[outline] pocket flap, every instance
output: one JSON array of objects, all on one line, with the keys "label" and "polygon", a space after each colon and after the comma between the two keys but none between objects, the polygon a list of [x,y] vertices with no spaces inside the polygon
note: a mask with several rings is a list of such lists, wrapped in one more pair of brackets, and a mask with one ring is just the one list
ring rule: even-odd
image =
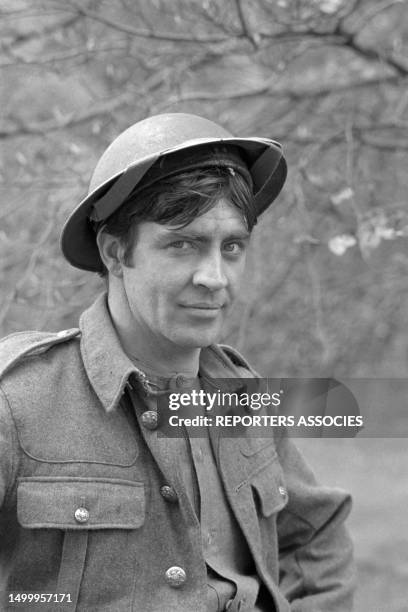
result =
[{"label": "pocket flap", "polygon": [[240,441],[240,450],[243,455],[247,457],[251,457],[259,454],[260,453],[273,457],[277,456],[275,445],[273,438],[243,437]]},{"label": "pocket flap", "polygon": [[139,527],[144,523],[145,509],[145,492],[143,483],[123,480],[98,478],[48,477],[19,478],[17,494],[17,514],[19,522],[25,528],[91,529],[134,529]]},{"label": "pocket flap", "polygon": [[263,516],[268,517],[284,508],[288,502],[288,495],[283,476],[282,470],[277,461],[271,465],[270,469],[266,468],[257,473],[251,480],[251,485],[257,492],[259,499],[261,511]]}]

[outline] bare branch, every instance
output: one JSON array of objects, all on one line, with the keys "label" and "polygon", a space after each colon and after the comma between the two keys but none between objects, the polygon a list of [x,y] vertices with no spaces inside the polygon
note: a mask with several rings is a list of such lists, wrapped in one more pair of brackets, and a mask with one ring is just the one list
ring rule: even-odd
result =
[{"label": "bare branch", "polygon": [[134,91],[127,91],[122,94],[106,101],[95,104],[92,108],[81,112],[68,114],[65,118],[60,118],[57,120],[36,122],[24,123],[20,120],[14,120],[15,126],[6,127],[0,130],[0,139],[14,137],[24,135],[37,134],[42,135],[49,132],[75,126],[86,122],[106,114],[111,113],[134,99]]},{"label": "bare branch", "polygon": [[1,11],[1,19],[6,20],[21,19],[22,16],[25,19],[30,18],[34,18],[39,17],[43,18],[45,16],[55,15],[55,10],[51,10],[47,11],[43,10],[29,11],[26,9],[21,9],[13,11],[7,12]]},{"label": "bare branch", "polygon": [[372,135],[362,133],[360,140],[363,145],[369,146],[373,148],[382,149],[391,151],[402,150],[408,150],[408,138],[405,142],[400,140],[394,139],[387,139],[383,137],[379,138]]},{"label": "bare branch", "polygon": [[50,33],[54,33],[57,28],[62,29],[66,29],[76,24],[80,19],[80,15],[75,15],[64,21],[58,21],[55,23],[45,26],[41,29],[24,33],[20,33],[13,39],[12,44],[14,45],[19,44],[17,45],[24,44],[32,40],[40,38],[45,35]]},{"label": "bare branch", "polygon": [[248,38],[252,45],[253,45],[254,49],[258,49],[259,45],[260,37],[252,32],[247,21],[242,4],[242,0],[235,0],[236,3],[238,16],[241,24],[242,30],[243,35]]},{"label": "bare branch", "polygon": [[[355,149],[354,136],[354,123],[352,113],[346,124],[345,135],[347,149],[346,156],[345,183],[348,188],[350,188],[350,196],[348,201],[355,217],[357,229],[356,230],[357,236],[360,236],[362,223],[362,214],[354,194],[355,193],[354,186]],[[367,258],[367,254],[362,243],[358,239],[358,246],[362,257],[365,261]]]},{"label": "bare branch", "polygon": [[57,120],[36,122],[24,123],[19,119],[14,118],[14,125],[0,129],[0,139],[2,139],[24,135],[35,134],[43,135],[52,131],[73,127],[108,114],[130,103],[134,104],[136,97],[141,98],[146,97],[151,90],[154,90],[167,80],[171,68],[165,67],[164,69],[154,74],[144,82],[145,85],[138,87],[136,91],[133,85],[122,93],[112,98],[95,103],[91,108],[75,113],[68,114],[64,117]]},{"label": "bare branch", "polygon": [[0,222],[8,216],[13,214],[17,211],[25,206],[26,206],[27,202],[25,200],[17,204],[13,203],[13,204],[0,213]]},{"label": "bare branch", "polygon": [[[325,323],[324,318],[322,291],[318,272],[312,258],[311,250],[312,246],[308,242],[304,242],[303,247],[306,251],[305,263],[308,276],[315,320],[315,324],[316,336],[322,347],[321,362],[321,366],[325,368],[329,366],[333,359],[333,349]],[[306,231],[312,225],[305,201],[304,195],[301,184],[301,176],[299,175],[294,183],[294,188],[296,203],[305,225]]]},{"label": "bare branch", "polygon": [[111,53],[112,51],[127,50],[127,44],[90,49],[86,47],[79,49],[75,49],[58,53],[54,53],[47,55],[42,55],[40,59],[26,59],[13,53],[11,54],[15,59],[12,61],[0,63],[0,68],[2,68],[19,65],[42,65],[75,59],[97,55],[104,53]]},{"label": "bare branch", "polygon": [[186,92],[179,94],[169,96],[165,102],[155,105],[154,108],[156,112],[176,104],[189,101],[229,101],[248,98],[261,95],[270,95],[274,97],[279,97],[295,99],[316,98],[349,90],[377,85],[386,82],[390,83],[397,82],[399,78],[394,75],[383,77],[375,77],[358,81],[354,81],[338,85],[328,85],[323,87],[303,89],[297,88],[277,88],[275,75],[260,87],[248,90],[235,92]]},{"label": "bare branch", "polygon": [[71,0],[70,4],[75,7],[79,14],[104,24],[114,29],[137,37],[172,42],[186,43],[213,44],[228,41],[232,37],[223,35],[201,36],[191,36],[180,33],[168,33],[149,30],[134,27],[108,18],[97,12],[87,9],[83,7],[75,1]]},{"label": "bare branch", "polygon": [[204,19],[212,25],[216,26],[220,30],[224,32],[228,36],[235,36],[235,33],[228,28],[226,23],[222,20],[218,20],[211,12],[207,6],[204,4],[200,8],[199,13]]},{"label": "bare branch", "polygon": [[55,220],[51,219],[32,252],[27,266],[24,273],[3,302],[0,312],[0,327],[2,326],[6,316],[18,292],[23,286],[35,268],[36,263],[42,247],[48,240],[54,229]]},{"label": "bare branch", "polygon": [[395,71],[401,76],[406,76],[408,73],[408,64],[395,56],[384,51],[361,44],[357,40],[359,32],[350,32],[345,28],[342,20],[340,20],[334,29],[330,31],[325,30],[319,31],[312,28],[304,29],[297,31],[290,31],[284,30],[277,32],[259,31],[259,35],[261,39],[269,39],[272,44],[279,42],[288,42],[306,38],[320,39],[326,44],[347,47],[351,49],[354,53],[363,57],[367,60],[381,62]]},{"label": "bare branch", "polygon": [[374,60],[377,62],[382,62],[394,70],[401,76],[408,76],[408,64],[401,61],[393,55],[378,49],[363,45],[357,41],[358,32],[354,32],[354,33],[346,31],[341,24],[338,24],[335,33],[343,37],[343,41],[339,43],[349,48],[357,54],[369,60]]},{"label": "bare branch", "polygon": [[70,10],[63,7],[52,6],[48,9],[41,9],[30,11],[26,8],[10,11],[9,12],[1,11],[1,18],[10,20],[15,19],[21,19],[22,16],[24,19],[31,18],[50,16],[55,16],[56,12],[71,12]]},{"label": "bare branch", "polygon": [[[400,133],[401,127],[407,126],[397,121],[393,122],[375,123],[371,125],[362,125],[354,123],[349,129],[351,130],[353,139],[363,145],[370,146],[374,148],[382,148],[393,151],[404,150],[407,148],[408,142],[400,139]],[[307,158],[306,164],[311,163],[317,154],[321,154],[335,144],[345,142],[344,127],[320,138],[311,135],[305,136],[300,136],[283,131],[282,132],[276,131],[273,137],[279,140],[305,146],[310,145],[312,148],[312,152]],[[383,136],[379,137],[375,133],[379,131],[386,131],[391,129],[396,129],[396,134],[395,138],[387,138]]]},{"label": "bare branch", "polygon": [[340,19],[341,21],[345,21],[348,17],[357,11],[361,6],[363,2],[363,0],[354,0],[353,2],[349,0],[349,2],[344,5],[343,11],[342,13],[337,15]]},{"label": "bare branch", "polygon": [[383,2],[374,6],[369,7],[368,11],[353,23],[353,31],[359,34],[375,17],[384,12],[390,8],[398,4],[402,4],[404,0],[387,0]]}]

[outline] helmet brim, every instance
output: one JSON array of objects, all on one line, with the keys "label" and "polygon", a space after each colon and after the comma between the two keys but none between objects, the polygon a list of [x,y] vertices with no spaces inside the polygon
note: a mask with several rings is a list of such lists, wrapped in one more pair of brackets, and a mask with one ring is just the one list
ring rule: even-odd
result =
[{"label": "helmet brim", "polygon": [[[74,267],[95,272],[100,272],[104,269],[97,246],[95,233],[90,221],[95,205],[114,185],[125,172],[129,186],[134,189],[157,160],[164,156],[181,151],[193,150],[204,145],[218,145],[239,147],[252,178],[255,204],[258,216],[273,202],[281,190],[286,178],[287,168],[280,144],[273,140],[258,138],[201,138],[188,141],[180,145],[140,159],[114,175],[88,194],[80,203],[71,214],[64,225],[61,236],[61,248],[65,257]],[[118,198],[117,210],[125,200]]]}]

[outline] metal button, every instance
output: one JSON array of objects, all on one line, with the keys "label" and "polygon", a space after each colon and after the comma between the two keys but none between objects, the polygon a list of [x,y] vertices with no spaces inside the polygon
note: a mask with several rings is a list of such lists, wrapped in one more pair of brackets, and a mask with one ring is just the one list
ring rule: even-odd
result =
[{"label": "metal button", "polygon": [[173,487],[169,485],[164,485],[160,487],[160,492],[163,498],[170,502],[175,502],[179,499],[178,498],[177,494]]},{"label": "metal button", "polygon": [[283,486],[279,486],[278,490],[281,495],[281,496],[286,497],[287,495],[287,491],[285,487]]},{"label": "metal button", "polygon": [[141,420],[144,427],[148,429],[153,430],[157,428],[158,426],[158,415],[156,411],[152,410],[149,410],[144,412],[141,416]]},{"label": "metal button", "polygon": [[182,567],[176,566],[172,566],[166,571],[165,576],[166,580],[170,587],[174,588],[178,588],[182,586],[186,581],[186,577],[187,579],[186,573]]},{"label": "metal button", "polygon": [[77,508],[74,514],[75,520],[79,523],[86,523],[89,519],[89,512],[86,508],[82,507],[78,507],[80,508]]},{"label": "metal button", "polygon": [[187,386],[188,380],[185,376],[181,375],[177,375],[176,378],[176,386],[179,388]]}]

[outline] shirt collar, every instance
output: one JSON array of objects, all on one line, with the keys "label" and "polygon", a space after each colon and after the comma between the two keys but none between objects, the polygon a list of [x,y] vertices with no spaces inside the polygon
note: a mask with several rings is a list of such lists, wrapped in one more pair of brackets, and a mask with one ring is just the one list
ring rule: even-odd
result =
[{"label": "shirt collar", "polygon": [[[128,382],[129,378],[132,374],[137,375],[137,369],[123,350],[111,319],[107,304],[107,296],[104,292],[82,315],[79,322],[81,333],[81,354],[87,375],[94,390],[106,411],[110,412],[116,408]],[[243,376],[219,346],[213,345],[201,350],[200,357],[200,372],[208,378],[227,379],[238,379]]]}]

